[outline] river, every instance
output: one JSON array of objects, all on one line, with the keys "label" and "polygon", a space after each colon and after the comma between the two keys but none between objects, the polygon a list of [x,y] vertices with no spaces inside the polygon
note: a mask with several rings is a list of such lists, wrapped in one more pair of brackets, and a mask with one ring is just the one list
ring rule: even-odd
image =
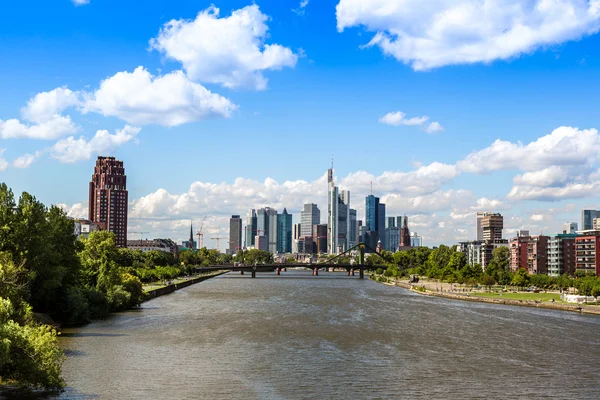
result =
[{"label": "river", "polygon": [[456,398],[543,398],[600,399],[600,318],[558,311],[458,301],[418,295],[407,290],[349,277],[342,273],[325,273],[313,278],[308,271],[287,271],[281,275],[259,274],[257,279],[230,273],[147,302],[139,310],[121,313],[78,329],[66,330],[60,339],[68,356],[63,369],[69,388],[59,397],[67,399],[315,399]]}]

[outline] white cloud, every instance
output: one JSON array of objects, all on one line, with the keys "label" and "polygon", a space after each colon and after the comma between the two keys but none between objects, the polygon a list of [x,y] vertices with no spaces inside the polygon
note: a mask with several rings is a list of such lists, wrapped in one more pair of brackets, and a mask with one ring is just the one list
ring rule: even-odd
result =
[{"label": "white cloud", "polygon": [[46,140],[52,140],[68,134],[76,133],[78,129],[69,116],[63,116],[56,114],[46,121],[38,124],[25,124],[17,119],[0,120],[0,138],[5,139],[22,139],[24,138]]},{"label": "white cloud", "polygon": [[481,150],[474,151],[465,158],[457,163],[459,170],[466,172],[481,173],[498,170],[520,169],[526,171],[534,171],[554,166],[565,166],[582,165],[593,163],[597,158],[600,151],[600,136],[597,129],[581,130],[577,128],[564,126],[556,129],[551,133],[525,145],[519,142],[515,143],[501,140],[497,140],[490,146]]},{"label": "white cloud", "polygon": [[554,165],[537,171],[524,173],[524,174],[515,176],[514,181],[515,185],[521,185],[541,187],[561,185],[571,177],[567,169],[559,166]]},{"label": "white cloud", "polygon": [[340,0],[336,8],[337,27],[340,32],[349,27],[364,26],[368,31],[377,32],[366,46],[378,46],[384,54],[392,56],[417,70],[425,70],[455,64],[487,63],[502,59],[508,59],[537,50],[541,47],[559,44],[597,33],[600,28],[600,0],[594,0],[431,0],[425,2],[421,0]]},{"label": "white cloud", "polygon": [[392,112],[385,115],[379,119],[380,123],[389,125],[394,126],[421,126],[426,133],[435,133],[443,131],[444,129],[440,123],[436,121],[428,124],[429,118],[430,117],[426,116],[407,118],[405,113],[400,111]]},{"label": "white cloud", "polygon": [[111,134],[105,130],[98,130],[93,138],[88,141],[83,137],[76,139],[72,136],[65,139],[61,140],[54,145],[51,150],[52,156],[61,162],[66,163],[73,163],[82,160],[87,160],[91,158],[92,154],[97,153],[104,153],[113,150],[121,145],[134,139],[141,129],[127,125],[123,129],[117,130],[115,134]]},{"label": "white cloud", "polygon": [[47,92],[42,92],[35,95],[21,111],[24,119],[33,122],[40,123],[44,123],[52,120],[63,111],[69,108],[80,104],[79,93],[72,91],[65,87],[59,87]]},{"label": "white cloud", "polygon": [[90,3],[90,0],[72,0],[73,3],[77,6],[86,5]]},{"label": "white cloud", "polygon": [[301,16],[305,14],[306,9],[305,9],[309,2],[309,0],[301,0],[299,5],[298,8],[294,9],[292,9],[292,12],[296,13],[296,14]]},{"label": "white cloud", "polygon": [[7,169],[9,165],[9,164],[2,156],[6,149],[0,149],[0,172],[1,172]]},{"label": "white cloud", "polygon": [[263,90],[267,87],[267,81],[262,72],[266,70],[278,70],[284,67],[295,67],[298,57],[289,48],[276,44],[265,44],[268,30],[267,22],[270,18],[261,12],[258,5],[254,4],[234,11],[227,17],[219,18],[219,9],[212,6],[198,13],[194,20],[171,20],[162,27],[157,37],[150,40],[150,47],[181,63],[191,79],[202,82],[221,84],[228,88],[245,87]]},{"label": "white cloud", "polygon": [[439,123],[440,122],[435,121],[427,125],[424,129],[427,133],[436,133],[440,132],[444,130],[443,126]]},{"label": "white cloud", "polygon": [[596,197],[600,189],[600,182],[589,182],[585,183],[576,183],[570,184],[560,187],[543,187],[521,186],[514,186],[506,197],[512,200],[530,200],[553,201],[557,201],[567,199],[571,199],[591,197]]},{"label": "white cloud", "polygon": [[157,124],[167,126],[175,126],[194,121],[215,117],[230,117],[232,113],[237,107],[227,99],[217,94],[211,92],[201,85],[190,81],[182,71],[176,71],[160,76],[154,76],[141,66],[130,72],[120,72],[101,82],[100,87],[95,91],[86,95],[83,112],[93,111],[108,116],[115,116],[131,124],[141,125],[150,124]]},{"label": "white cloud", "polygon": [[13,161],[13,166],[16,168],[20,168],[24,169],[29,167],[41,154],[41,152],[37,152],[34,154],[26,154],[20,157],[19,157]]},{"label": "white cloud", "polygon": [[380,118],[380,123],[395,126],[405,125],[408,126],[419,126],[425,123],[429,118],[428,116],[416,117],[406,119],[406,114],[402,112],[398,111],[396,112],[391,112]]},{"label": "white cloud", "polygon": [[77,203],[70,206],[59,202],[56,206],[62,209],[66,212],[69,217],[73,218],[77,218],[86,219],[88,216],[88,203]]}]

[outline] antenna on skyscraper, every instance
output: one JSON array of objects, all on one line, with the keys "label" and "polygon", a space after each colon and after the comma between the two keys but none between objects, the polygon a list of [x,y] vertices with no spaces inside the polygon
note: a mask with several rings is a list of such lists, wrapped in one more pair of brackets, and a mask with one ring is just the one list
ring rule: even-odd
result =
[{"label": "antenna on skyscraper", "polygon": [[334,156],[332,153],[331,164],[331,168],[333,171],[334,161]]}]

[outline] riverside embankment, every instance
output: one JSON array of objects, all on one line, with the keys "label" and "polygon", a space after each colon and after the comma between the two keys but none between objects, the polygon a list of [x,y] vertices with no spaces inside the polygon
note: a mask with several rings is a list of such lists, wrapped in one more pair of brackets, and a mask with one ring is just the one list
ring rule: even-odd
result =
[{"label": "riverside embankment", "polygon": [[146,291],[146,296],[144,302],[164,295],[172,293],[175,291],[215,277],[226,273],[229,271],[220,271],[210,274],[201,276],[180,282],[170,284],[155,289],[151,289]]},{"label": "riverside embankment", "polygon": [[[575,304],[544,302],[533,300],[518,300],[480,297],[466,293],[461,293],[449,291],[434,291],[425,289],[424,286],[406,281],[390,281],[383,283],[387,285],[403,287],[412,291],[426,296],[439,297],[450,299],[474,302],[479,302],[491,304],[519,306],[541,308],[582,313],[596,315],[600,315],[600,306],[595,305]],[[417,289],[423,287],[422,291]]]}]

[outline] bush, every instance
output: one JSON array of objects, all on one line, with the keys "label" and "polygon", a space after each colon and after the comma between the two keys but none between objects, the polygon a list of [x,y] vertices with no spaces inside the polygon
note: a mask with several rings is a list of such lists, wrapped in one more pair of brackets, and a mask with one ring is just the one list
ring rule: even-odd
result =
[{"label": "bush", "polygon": [[129,301],[127,305],[129,309],[140,305],[144,298],[145,294],[142,287],[142,284],[139,278],[129,274],[123,274],[123,287],[130,295]]},{"label": "bush", "polygon": [[384,274],[383,273],[383,269],[381,268],[377,268],[376,273],[378,275]]},{"label": "bush", "polygon": [[87,323],[90,321],[90,308],[88,299],[83,291],[79,287],[70,286],[67,290],[65,301],[63,308],[63,319],[67,325],[77,325]]},{"label": "bush", "polygon": [[86,291],[86,296],[88,300],[90,318],[103,318],[109,315],[109,303],[106,297],[103,293],[96,289],[90,289]]},{"label": "bush", "polygon": [[107,291],[107,299],[109,304],[109,308],[110,312],[114,312],[123,311],[129,308],[129,303],[131,298],[131,294],[122,287],[124,286],[116,285]]}]

